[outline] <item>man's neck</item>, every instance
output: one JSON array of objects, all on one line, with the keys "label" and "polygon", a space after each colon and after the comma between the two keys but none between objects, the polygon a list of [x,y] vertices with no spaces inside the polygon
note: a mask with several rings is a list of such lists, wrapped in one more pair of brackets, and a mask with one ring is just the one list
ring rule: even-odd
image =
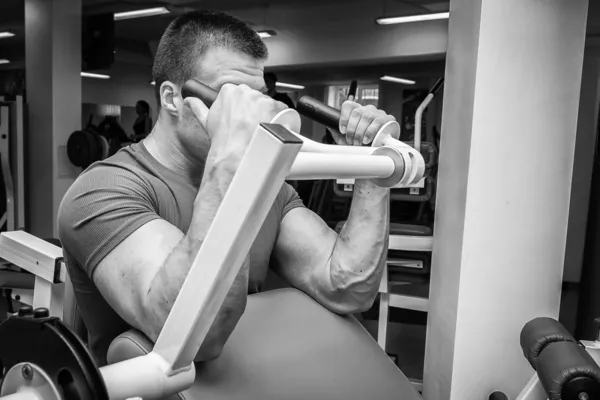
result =
[{"label": "man's neck", "polygon": [[190,154],[185,148],[177,139],[176,134],[171,126],[166,126],[160,119],[155,125],[150,135],[143,140],[144,145],[150,154],[161,164],[168,169],[180,175],[198,188],[202,179],[206,158],[206,154],[203,158]]}]

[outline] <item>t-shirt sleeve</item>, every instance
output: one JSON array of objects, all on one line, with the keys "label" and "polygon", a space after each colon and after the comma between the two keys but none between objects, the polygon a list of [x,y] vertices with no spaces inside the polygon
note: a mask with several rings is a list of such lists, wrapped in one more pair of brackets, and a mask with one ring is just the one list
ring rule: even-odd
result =
[{"label": "t-shirt sleeve", "polygon": [[281,205],[281,214],[280,223],[284,218],[288,212],[296,208],[304,207],[304,203],[296,191],[292,186],[287,183],[285,183],[283,187],[278,196],[278,200]]},{"label": "t-shirt sleeve", "polygon": [[95,269],[105,256],[127,237],[149,221],[159,218],[156,196],[149,183],[131,168],[127,166],[109,165],[98,165],[84,172],[68,190],[61,203],[58,213],[58,233],[63,247],[87,273],[91,278]]}]

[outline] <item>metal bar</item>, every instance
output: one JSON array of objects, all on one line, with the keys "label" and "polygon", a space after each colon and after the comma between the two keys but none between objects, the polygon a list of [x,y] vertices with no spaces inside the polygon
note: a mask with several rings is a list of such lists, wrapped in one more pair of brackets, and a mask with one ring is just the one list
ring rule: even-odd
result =
[{"label": "metal bar", "polygon": [[3,104],[0,108],[0,160],[5,189],[6,200],[7,230],[14,230],[15,226],[15,209],[14,188],[12,175],[10,165],[10,108],[8,104]]},{"label": "metal bar", "polygon": [[387,335],[389,312],[389,296],[388,292],[389,286],[389,281],[387,264],[383,272],[379,290],[380,294],[380,306],[378,323],[377,340],[380,347],[385,351],[387,342]]},{"label": "metal bar", "polygon": [[422,116],[424,111],[434,97],[434,93],[429,93],[424,100],[419,106],[416,112],[415,117],[414,145],[413,145],[416,150],[420,152],[421,137],[422,123]]},{"label": "metal bar", "polygon": [[389,294],[389,305],[390,307],[406,309],[424,312],[428,312],[429,306],[429,299],[415,296],[393,294]]},{"label": "metal bar", "polygon": [[302,144],[297,138],[281,125],[261,124],[251,141],[195,259],[153,349],[150,354],[100,368],[111,399],[123,399],[135,397],[158,398],[184,390],[192,384],[195,374],[193,361],[213,322],[253,242],[269,211]]},{"label": "metal bar", "polygon": [[388,248],[391,250],[415,251],[426,252],[431,252],[433,249],[433,236],[419,236],[397,235],[389,235],[389,241]]},{"label": "metal bar", "polygon": [[222,202],[171,311],[155,345],[154,351],[167,361],[173,372],[190,365],[195,357],[234,280],[288,173],[301,147],[301,142],[280,125],[262,124],[254,136]]},{"label": "metal bar", "polygon": [[364,179],[379,178],[386,178],[390,176],[394,173],[395,166],[394,162],[390,157],[379,155],[370,155],[348,154],[344,155],[336,154],[300,153],[294,162],[287,178],[295,180],[327,179],[346,178]]},{"label": "metal bar", "polygon": [[1,258],[49,282],[56,283],[64,282],[66,278],[66,268],[63,261],[61,248],[26,232],[22,231],[0,232],[0,258]]},{"label": "metal bar", "polygon": [[15,155],[16,171],[16,204],[15,202],[16,212],[15,229],[25,229],[25,194],[24,149],[24,111],[23,96],[17,96],[14,102],[12,118],[13,135],[16,139],[16,150],[17,154]]}]

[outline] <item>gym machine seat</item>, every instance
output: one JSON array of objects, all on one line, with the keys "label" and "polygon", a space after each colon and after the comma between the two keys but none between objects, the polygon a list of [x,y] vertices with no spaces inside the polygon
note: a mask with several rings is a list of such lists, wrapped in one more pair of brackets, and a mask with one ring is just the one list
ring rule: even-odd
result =
[{"label": "gym machine seat", "polygon": [[[237,399],[286,400],[325,399],[332,400],[381,399],[421,400],[420,396],[408,380],[379,347],[366,330],[352,317],[342,317],[328,311],[302,292],[292,289],[282,289],[249,296],[246,310],[226,344],[221,356],[216,360],[205,365],[197,364],[195,382],[191,388],[167,400],[206,400]],[[148,353],[154,345],[139,331],[132,330],[114,339],[107,355],[110,364]]]}]

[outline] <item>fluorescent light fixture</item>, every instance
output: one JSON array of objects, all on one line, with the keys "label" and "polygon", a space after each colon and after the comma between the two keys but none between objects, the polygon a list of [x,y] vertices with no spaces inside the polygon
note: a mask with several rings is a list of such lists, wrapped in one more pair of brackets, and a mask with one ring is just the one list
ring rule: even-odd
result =
[{"label": "fluorescent light fixture", "polygon": [[408,23],[433,20],[448,19],[449,17],[449,12],[442,13],[438,13],[417,15],[409,16],[395,17],[379,18],[376,20],[377,24],[382,25],[398,24],[403,23]]},{"label": "fluorescent light fixture", "polygon": [[85,72],[81,72],[81,76],[84,77],[102,79],[109,79],[110,77],[109,75],[99,74]]},{"label": "fluorescent light fixture", "polygon": [[116,21],[137,18],[147,17],[161,15],[171,13],[168,9],[164,7],[156,7],[152,8],[137,10],[115,13],[114,16],[114,20]]},{"label": "fluorescent light fixture", "polygon": [[267,30],[263,31],[259,31],[257,32],[261,38],[268,38],[276,35],[276,32],[272,30]]},{"label": "fluorescent light fixture", "polygon": [[4,32],[0,32],[0,39],[5,38],[7,38],[15,36],[15,34],[11,32],[5,31]]},{"label": "fluorescent light fixture", "polygon": [[388,76],[384,76],[380,78],[382,80],[391,82],[405,84],[410,85],[414,85],[416,82],[412,80],[405,79]]},{"label": "fluorescent light fixture", "polygon": [[6,59],[0,59],[0,64],[6,64],[10,63],[10,61]]},{"label": "fluorescent light fixture", "polygon": [[277,88],[278,87],[290,89],[294,89],[301,90],[305,88],[304,86],[286,83],[278,82],[276,84]]}]

